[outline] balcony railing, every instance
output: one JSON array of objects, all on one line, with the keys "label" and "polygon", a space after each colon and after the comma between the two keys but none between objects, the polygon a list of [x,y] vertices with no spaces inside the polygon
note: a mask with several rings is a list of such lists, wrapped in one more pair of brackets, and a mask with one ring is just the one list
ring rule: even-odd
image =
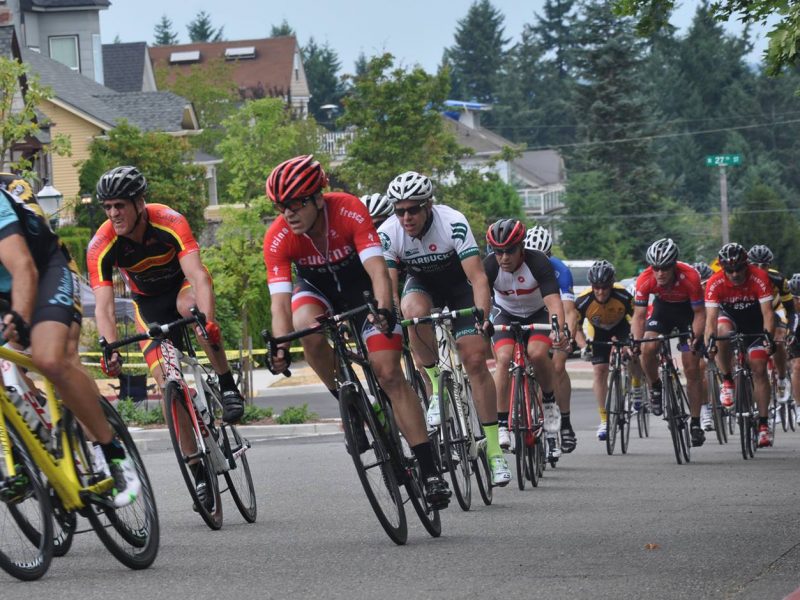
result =
[{"label": "balcony railing", "polygon": [[531,188],[526,188],[518,190],[523,204],[523,208],[528,215],[547,215],[564,209],[565,206],[563,202],[564,190],[556,190],[544,191]]},{"label": "balcony railing", "polygon": [[323,134],[320,139],[320,143],[321,149],[336,161],[342,160],[346,157],[347,151],[347,146],[352,142],[355,137],[355,132],[351,131],[342,131],[340,132],[327,132]]}]

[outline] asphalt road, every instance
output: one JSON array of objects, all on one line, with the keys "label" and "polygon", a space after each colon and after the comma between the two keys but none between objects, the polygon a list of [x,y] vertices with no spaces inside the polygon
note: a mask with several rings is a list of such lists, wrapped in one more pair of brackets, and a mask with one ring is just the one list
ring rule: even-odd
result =
[{"label": "asphalt road", "polygon": [[573,408],[579,439],[577,452],[563,458],[556,470],[548,469],[538,489],[517,490],[515,483],[495,491],[495,504],[485,508],[476,495],[473,511],[464,514],[455,504],[443,513],[443,535],[439,540],[428,537],[409,506],[409,543],[397,548],[382,531],[361,490],[340,435],[256,443],[248,454],[257,486],[259,512],[257,524],[247,525],[226,497],[224,528],[212,533],[193,512],[167,442],[148,444],[145,456],[157,495],[162,530],[160,553],[152,569],[132,572],[115,562],[91,532],[79,536],[67,557],[55,559],[44,581],[21,584],[0,572],[0,598],[115,598],[355,598],[386,599],[409,598],[601,598],[780,599],[800,586],[800,529],[797,466],[800,459],[800,433],[778,435],[775,448],[759,452],[753,461],[742,461],[735,443],[722,448],[713,440],[694,452],[692,465],[676,466],[664,424],[654,420],[652,438],[640,441],[634,430],[628,456],[607,456],[604,446],[593,438],[596,416],[587,392],[577,392]]}]

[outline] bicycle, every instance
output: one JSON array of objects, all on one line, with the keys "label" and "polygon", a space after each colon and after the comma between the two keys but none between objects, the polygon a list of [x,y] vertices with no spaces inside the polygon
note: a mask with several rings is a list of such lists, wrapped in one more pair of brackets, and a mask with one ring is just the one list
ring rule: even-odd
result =
[{"label": "bicycle", "polygon": [[[415,458],[405,452],[389,400],[379,385],[376,377],[369,364],[366,343],[355,332],[354,318],[367,311],[378,314],[370,300],[365,305],[334,315],[321,315],[314,326],[275,338],[268,330],[261,332],[273,356],[279,344],[293,341],[312,334],[326,334],[333,345],[336,367],[335,371],[340,411],[347,450],[352,459],[358,476],[370,504],[383,529],[394,543],[401,545],[407,542],[407,524],[404,506],[409,499],[426,531],[433,537],[441,536],[440,511],[429,506],[426,500],[419,466]],[[361,366],[366,382],[366,388],[356,376],[353,365]],[[402,498],[400,485],[405,486],[407,498]],[[348,348],[348,337],[353,341],[354,349]],[[282,373],[287,377],[292,374],[288,369]]]},{"label": "bicycle", "polygon": [[629,443],[631,422],[633,414],[633,407],[631,378],[628,366],[628,360],[622,351],[628,344],[626,341],[610,340],[608,341],[591,341],[592,346],[603,345],[611,347],[611,358],[609,367],[608,386],[605,403],[607,418],[606,450],[608,455],[613,455],[616,443],[617,432],[620,436],[620,448],[623,454],[627,453]]},{"label": "bicycle", "polygon": [[[257,515],[256,495],[246,454],[250,447],[250,442],[241,436],[236,426],[216,419],[216,415],[222,411],[222,397],[215,372],[200,363],[196,355],[188,326],[197,325],[205,338],[205,316],[195,307],[191,307],[192,316],[178,319],[166,324],[150,324],[148,331],[111,342],[101,338],[101,345],[107,362],[114,350],[136,342],[153,339],[160,342],[161,367],[164,373],[163,398],[163,409],[172,444],[182,476],[194,503],[193,507],[212,531],[220,529],[223,522],[221,493],[228,491],[243,518],[249,523],[255,522]],[[209,489],[204,499],[199,496],[196,486],[196,477],[203,477]],[[170,333],[175,333],[185,350],[180,350],[170,338]],[[220,490],[218,478],[222,474],[227,484],[226,490]],[[190,374],[195,388],[189,388],[184,374]]]},{"label": "bicycle", "polygon": [[475,474],[478,490],[485,505],[492,503],[492,486],[486,450],[486,441],[475,408],[470,385],[461,363],[451,325],[456,318],[472,316],[482,321],[482,310],[473,307],[452,311],[440,311],[436,308],[430,315],[401,320],[403,328],[423,324],[432,324],[435,328],[438,345],[439,368],[440,372],[438,391],[441,420],[438,430],[441,434],[443,463],[453,486],[453,491],[462,510],[467,511],[471,506],[471,476]]},{"label": "bicycle", "polygon": [[706,361],[706,375],[708,402],[711,408],[713,424],[718,442],[722,445],[728,443],[728,413],[720,403],[720,393],[722,382],[722,378],[718,368],[714,361],[710,359]]},{"label": "bicycle", "polygon": [[632,344],[653,343],[659,343],[659,374],[662,385],[662,398],[664,413],[664,419],[667,423],[671,438],[677,464],[689,463],[691,448],[688,400],[672,357],[670,340],[681,337],[686,334],[674,334],[667,336],[661,334],[656,337],[632,340]]},{"label": "bicycle", "polygon": [[649,426],[651,410],[649,398],[649,389],[644,379],[641,383],[642,395],[641,403],[638,410],[635,410],[637,421],[637,427],[639,438],[649,437]]},{"label": "bicycle", "polygon": [[[0,514],[0,567],[11,575],[22,580],[34,580],[42,577],[48,570],[52,557],[66,553],[77,530],[77,513],[85,517],[104,545],[121,563],[132,569],[145,569],[153,563],[158,551],[160,530],[154,494],[143,462],[122,418],[104,397],[98,400],[114,434],[135,466],[141,485],[140,495],[127,507],[116,508],[109,496],[113,484],[100,449],[91,444],[73,414],[57,399],[52,383],[43,377],[45,405],[34,411],[24,404],[30,400],[12,387],[0,386],[0,510],[9,514]],[[28,355],[0,346],[0,358],[16,366],[41,375]],[[46,416],[47,427],[39,419],[39,415]],[[58,543],[53,542],[57,529]]]}]

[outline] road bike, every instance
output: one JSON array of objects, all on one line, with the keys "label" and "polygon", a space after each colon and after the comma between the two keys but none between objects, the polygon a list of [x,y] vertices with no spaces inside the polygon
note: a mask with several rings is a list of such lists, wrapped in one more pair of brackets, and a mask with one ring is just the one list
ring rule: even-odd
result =
[{"label": "road bike", "polygon": [[[206,317],[195,307],[191,307],[191,315],[165,324],[151,323],[147,331],[112,342],[101,339],[101,346],[107,361],[112,351],[130,344],[151,339],[159,341],[159,364],[164,373],[163,396],[163,409],[172,444],[182,476],[193,501],[193,508],[210,528],[215,530],[221,528],[223,521],[221,493],[228,491],[243,518],[249,523],[255,522],[257,515],[256,495],[247,456],[251,443],[240,434],[235,425],[221,421],[218,417],[222,410],[222,397],[216,373],[210,368],[200,363],[194,349],[189,326],[196,326],[205,338]],[[197,483],[200,479],[206,481],[206,494],[198,494]],[[228,488],[220,490],[218,476],[223,476]],[[187,375],[192,387],[187,383]]]},{"label": "road bike", "polygon": [[[77,514],[85,517],[102,542],[115,558],[131,569],[145,569],[155,561],[159,546],[159,523],[154,494],[143,462],[122,418],[104,397],[97,398],[114,435],[134,465],[142,487],[135,501],[127,506],[117,509],[110,496],[113,483],[101,449],[90,442],[72,413],[61,405],[51,382],[42,376],[43,391],[0,385],[0,567],[21,581],[41,578],[48,569],[53,556],[61,556],[69,550],[78,525]],[[41,375],[29,356],[6,347],[0,347],[0,359],[18,368]]]},{"label": "road bike", "polygon": [[492,503],[492,488],[486,448],[486,442],[474,403],[470,383],[465,373],[457,350],[455,337],[452,331],[452,323],[456,318],[472,316],[482,321],[482,311],[474,307],[451,311],[435,309],[430,315],[401,320],[403,328],[431,323],[435,330],[438,348],[438,366],[440,373],[438,390],[440,416],[441,420],[438,428],[442,443],[442,460],[451,481],[454,493],[462,510],[467,511],[471,506],[471,478],[474,473],[480,495],[486,506]]},{"label": "road bike", "polygon": [[608,455],[613,455],[616,444],[617,434],[619,434],[621,452],[626,455],[628,448],[631,423],[634,415],[631,379],[629,368],[628,358],[622,350],[629,345],[627,341],[612,340],[608,341],[591,341],[592,346],[603,345],[611,347],[607,392],[605,402],[605,407],[607,418],[606,448]]},{"label": "road bike", "polygon": [[[368,351],[362,336],[357,334],[356,318],[368,311],[377,317],[377,310],[366,295],[367,304],[336,315],[321,315],[313,326],[276,338],[268,331],[261,332],[273,357],[279,345],[313,334],[325,334],[333,345],[335,360],[335,375],[346,446],[368,500],[379,522],[391,540],[400,546],[407,541],[407,523],[404,505],[410,501],[427,532],[435,538],[441,535],[440,512],[427,504],[420,468],[398,429],[390,401],[379,385],[368,359]],[[363,373],[364,383],[356,376],[354,365],[359,366]],[[405,497],[401,494],[400,485],[406,489]],[[291,372],[287,369],[283,374],[290,377]]]},{"label": "road bike", "polygon": [[720,404],[720,392],[722,384],[722,377],[714,360],[707,360],[705,369],[707,393],[707,401],[710,406],[715,432],[720,445],[728,443],[729,412]]}]

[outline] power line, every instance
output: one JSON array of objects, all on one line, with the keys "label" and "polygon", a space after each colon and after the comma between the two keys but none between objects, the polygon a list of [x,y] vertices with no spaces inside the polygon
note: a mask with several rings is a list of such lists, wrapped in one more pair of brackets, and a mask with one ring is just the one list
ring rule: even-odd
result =
[{"label": "power line", "polygon": [[[534,216],[534,219],[543,217],[548,217],[553,220],[625,220],[646,219],[666,217],[688,218],[691,217],[711,217],[721,215],[720,211],[709,211],[697,213],[683,214],[679,212],[646,213],[638,214],[604,215],[542,215]],[[797,213],[800,209],[786,209],[765,209],[743,210],[734,210],[732,215],[759,214],[778,214]]]}]

